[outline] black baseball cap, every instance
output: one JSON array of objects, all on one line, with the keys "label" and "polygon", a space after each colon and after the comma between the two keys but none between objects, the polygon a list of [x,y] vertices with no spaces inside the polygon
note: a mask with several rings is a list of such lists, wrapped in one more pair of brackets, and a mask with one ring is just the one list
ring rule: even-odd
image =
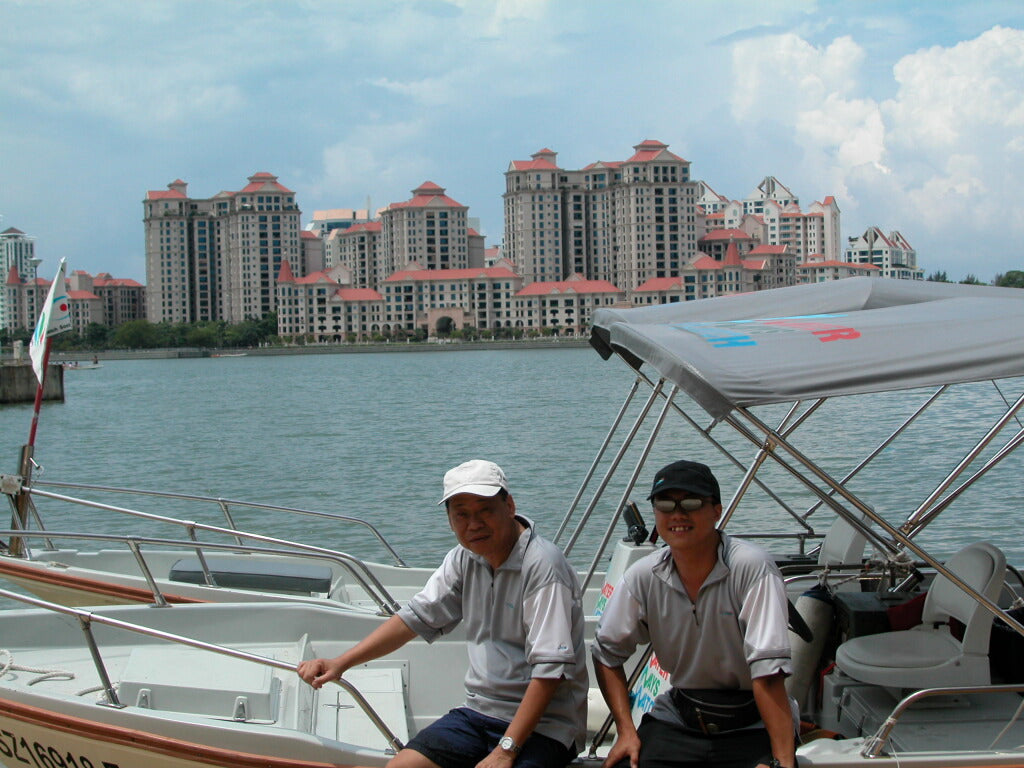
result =
[{"label": "black baseball cap", "polygon": [[701,463],[684,460],[680,460],[664,467],[655,474],[651,491],[647,498],[649,500],[659,493],[670,490],[683,490],[702,497],[711,497],[715,503],[721,503],[720,491],[718,481],[707,466]]}]

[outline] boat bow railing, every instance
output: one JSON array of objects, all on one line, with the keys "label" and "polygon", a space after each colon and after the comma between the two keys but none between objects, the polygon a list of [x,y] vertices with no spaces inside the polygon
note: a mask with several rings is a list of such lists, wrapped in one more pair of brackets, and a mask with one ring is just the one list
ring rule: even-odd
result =
[{"label": "boat bow railing", "polygon": [[[278,512],[315,517],[328,520],[334,523],[346,523],[364,527],[400,566],[407,565],[394,548],[373,524],[360,518],[313,510],[217,497],[198,495],[63,482],[34,480],[25,490],[30,494],[93,506],[97,504],[83,499],[46,493],[42,488],[58,488],[166,499],[216,505],[227,519],[228,533],[235,536],[240,544],[242,538],[259,538],[252,534],[238,529],[231,514],[231,508],[240,508]],[[146,513],[119,507],[104,506],[100,508],[172,523],[183,524],[187,522],[172,517],[156,516],[151,517]]]},{"label": "boat bow railing", "polygon": [[[191,549],[195,552],[202,570],[205,584],[210,587],[219,587],[205,557],[204,550],[237,552],[243,554],[268,555],[319,560],[336,563],[358,583],[376,605],[381,615],[391,615],[400,608],[399,604],[362,561],[347,554],[301,545],[302,552],[296,552],[294,547],[258,547],[246,545],[173,539],[132,535],[106,534],[94,534],[79,532],[31,531],[13,529],[0,531],[0,537],[22,540],[30,538],[66,539],[123,543],[133,554],[156,604],[162,607],[169,605],[152,572],[141,549],[142,544]],[[30,550],[26,547],[24,551],[27,560],[32,560]]]},{"label": "boat bow railing", "polygon": [[[60,605],[0,588],[0,598],[14,600],[55,612],[75,617],[78,621],[83,632],[107,699],[106,705],[118,708],[126,707],[119,701],[115,687],[109,677],[98,645],[92,631],[92,624],[99,624],[210,652],[267,666],[292,673],[297,675],[297,666],[286,662],[132,623],[109,617],[87,610]],[[358,689],[349,681],[340,678],[334,681],[349,694],[395,752],[401,750],[404,745]]]}]

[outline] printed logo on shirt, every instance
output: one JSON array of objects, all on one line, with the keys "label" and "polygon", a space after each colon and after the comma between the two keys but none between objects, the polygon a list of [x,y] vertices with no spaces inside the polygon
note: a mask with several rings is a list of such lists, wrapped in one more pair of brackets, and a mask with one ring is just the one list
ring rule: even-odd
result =
[{"label": "printed logo on shirt", "polygon": [[568,647],[565,643],[561,643],[560,645],[559,643],[558,650],[561,651],[567,651]]}]

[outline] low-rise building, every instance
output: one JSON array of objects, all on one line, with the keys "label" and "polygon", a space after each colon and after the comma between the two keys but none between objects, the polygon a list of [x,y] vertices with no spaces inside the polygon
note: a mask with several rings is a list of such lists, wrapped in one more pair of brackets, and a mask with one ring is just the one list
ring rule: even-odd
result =
[{"label": "low-rise building", "polygon": [[352,277],[345,267],[336,267],[297,278],[293,274],[289,263],[285,260],[277,277],[278,335],[289,341],[303,340],[315,343],[334,343],[365,340],[380,332],[384,299],[377,291],[350,287]]},{"label": "low-rise building", "polygon": [[577,274],[564,281],[532,282],[515,295],[516,327],[527,329],[551,328],[561,335],[581,335],[588,332],[595,309],[626,304],[626,293],[606,280],[588,280]]},{"label": "low-rise building", "polygon": [[883,277],[901,279],[924,280],[924,270],[917,265],[916,251],[897,230],[885,235],[878,226],[871,226],[861,236],[849,238],[847,247],[844,252],[844,260],[849,263],[873,265],[879,269],[879,276]]},{"label": "low-rise building", "polygon": [[[634,306],[640,306],[696,300],[797,284],[796,257],[783,245],[757,245],[750,247],[751,242],[734,235],[725,242],[725,252],[720,260],[703,253],[680,271],[680,275],[648,280],[631,293],[630,300]],[[725,238],[714,237],[707,241],[717,251]],[[748,249],[741,255],[741,247]]]},{"label": "low-rise building", "polygon": [[[112,278],[107,272],[94,277],[81,269],[72,273],[65,281],[74,332],[83,333],[90,322],[113,328],[127,321],[145,318],[145,287],[133,280]],[[30,330],[34,328],[52,281],[37,277],[25,281],[13,266],[8,273],[4,291],[8,312],[8,330]]]},{"label": "low-rise building", "polygon": [[397,329],[413,332],[418,328],[425,330],[429,336],[464,328],[489,329],[513,328],[515,319],[513,301],[515,294],[522,288],[523,278],[501,262],[496,266],[459,269],[426,269],[414,262],[384,280],[382,289],[385,305],[383,328],[390,331]]},{"label": "low-rise building", "polygon": [[817,283],[837,280],[849,277],[861,276],[876,277],[880,275],[880,268],[872,264],[860,264],[833,260],[829,260],[819,254],[812,254],[798,269],[801,283]]}]

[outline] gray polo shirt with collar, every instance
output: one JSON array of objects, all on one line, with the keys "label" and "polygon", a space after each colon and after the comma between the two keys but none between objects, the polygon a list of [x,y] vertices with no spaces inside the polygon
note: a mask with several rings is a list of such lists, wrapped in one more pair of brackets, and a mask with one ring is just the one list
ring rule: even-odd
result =
[{"label": "gray polo shirt with collar", "polygon": [[534,730],[572,748],[582,749],[585,739],[588,684],[580,587],[575,572],[557,547],[536,534],[532,521],[519,515],[517,519],[526,526],[505,562],[494,571],[485,559],[458,545],[448,552],[421,592],[396,614],[420,636],[430,643],[464,621],[469,659],[465,682],[467,694],[466,706],[482,714],[511,722],[532,678],[565,678]]},{"label": "gray polo shirt with collar", "polygon": [[[609,667],[622,666],[638,645],[651,642],[661,668],[669,672],[671,685],[680,688],[752,689],[752,679],[778,673],[791,674],[791,650],[788,632],[788,609],[783,581],[772,559],[761,547],[720,532],[719,559],[699,591],[696,602],[691,601],[677,573],[668,547],[659,549],[630,566],[615,589],[601,617],[592,647],[593,659]],[[650,714],[658,719],[682,724],[666,692],[657,698]]]}]

